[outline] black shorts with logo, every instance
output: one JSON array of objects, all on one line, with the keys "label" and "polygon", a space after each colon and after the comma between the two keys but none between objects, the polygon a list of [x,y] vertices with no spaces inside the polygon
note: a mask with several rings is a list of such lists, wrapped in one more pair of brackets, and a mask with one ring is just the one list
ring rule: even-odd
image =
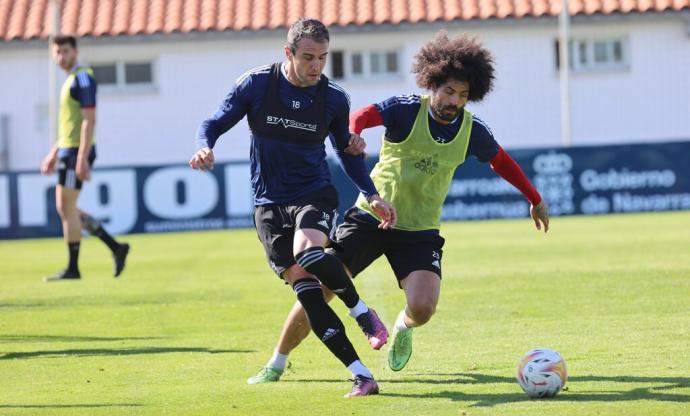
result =
[{"label": "black shorts with logo", "polygon": [[287,205],[270,205],[256,206],[254,210],[254,221],[259,239],[263,245],[270,266],[277,275],[281,276],[283,272],[296,263],[293,252],[293,243],[295,231],[301,229],[317,229],[333,240],[337,218],[338,197],[335,188],[330,185]]},{"label": "black shorts with logo", "polygon": [[[57,162],[58,184],[65,188],[80,189],[82,188],[82,181],[77,178],[76,170],[77,158],[77,153],[76,151],[58,156]],[[88,159],[90,168],[93,164],[96,157],[95,148],[93,147]]]},{"label": "black shorts with logo", "polygon": [[336,237],[337,250],[331,250],[348,268],[354,277],[360,273],[382,255],[385,255],[394,272],[400,287],[400,281],[407,277],[412,272],[422,270],[434,272],[441,278],[442,248],[445,242],[444,238],[439,235],[438,230],[408,231],[392,229],[388,230],[379,229],[377,220],[367,213],[354,206],[346,212],[344,222],[337,228]]}]

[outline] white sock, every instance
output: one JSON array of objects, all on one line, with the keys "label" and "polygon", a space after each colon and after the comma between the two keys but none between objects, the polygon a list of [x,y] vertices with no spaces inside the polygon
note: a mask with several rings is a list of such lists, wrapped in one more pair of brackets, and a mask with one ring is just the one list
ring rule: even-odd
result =
[{"label": "white sock", "polygon": [[360,360],[356,360],[346,368],[352,373],[353,378],[359,375],[369,378],[373,378],[373,375],[368,368],[364,366]]},{"label": "white sock", "polygon": [[366,304],[360,299],[356,305],[352,308],[349,309],[349,315],[354,318],[368,311],[368,308]]},{"label": "white sock", "polygon": [[274,351],[273,355],[266,365],[266,366],[281,370],[285,369],[288,356],[289,355],[279,353],[278,351]]},{"label": "white sock", "polygon": [[405,315],[406,317],[405,309],[403,309],[398,315],[395,322],[394,326],[396,330],[400,331],[404,331],[410,329],[405,323]]}]

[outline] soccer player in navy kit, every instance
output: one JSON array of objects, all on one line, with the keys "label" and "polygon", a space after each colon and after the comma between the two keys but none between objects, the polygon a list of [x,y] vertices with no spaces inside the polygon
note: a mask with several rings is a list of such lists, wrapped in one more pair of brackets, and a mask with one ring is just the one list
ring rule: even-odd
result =
[{"label": "soccer player in navy kit", "polygon": [[68,246],[69,260],[67,268],[52,276],[44,278],[45,282],[81,279],[78,263],[82,229],[96,236],[108,246],[112,253],[114,264],[113,276],[118,277],[124,269],[126,258],[129,252],[129,245],[125,243],[118,243],[102,226],[100,222],[87,213],[78,209],[77,202],[83,182],[89,180],[91,175],[91,167],[96,157],[94,136],[96,97],[96,81],[90,68],[78,64],[77,40],[72,36],[63,35],[53,38],[53,55],[57,63],[67,74],[60,96],[60,109],[57,141],[41,164],[41,173],[47,175],[53,173],[57,164],[58,182],[56,189],[56,207],[61,218],[64,238]]},{"label": "soccer player in navy kit", "polygon": [[[412,328],[424,325],[434,314],[440,293],[442,249],[445,240],[439,235],[441,210],[456,168],[470,155],[491,166],[494,171],[521,191],[531,205],[530,213],[538,230],[548,231],[549,219],[547,207],[519,166],[496,142],[488,126],[464,108],[468,101],[480,102],[492,88],[494,72],[492,55],[478,41],[466,35],[451,39],[443,32],[426,44],[415,57],[413,68],[419,86],[431,92],[429,96],[415,94],[395,96],[376,104],[366,106],[350,116],[350,129],[358,136],[363,129],[384,125],[385,131],[379,161],[370,174],[383,198],[393,203],[397,211],[397,223],[390,229],[378,229],[378,216],[361,196],[346,214],[344,223],[338,228],[336,241],[342,251],[335,253],[344,263],[353,277],[357,275],[382,255],[386,256],[406,297],[406,304],[397,317],[388,356],[389,367],[395,371],[403,370],[412,353]],[[309,327],[300,304],[295,304],[284,325],[276,350],[286,356],[308,335]]]},{"label": "soccer player in navy kit", "polygon": [[[377,226],[387,228],[395,224],[395,209],[380,197],[365,168],[363,155],[352,155],[345,153],[350,137],[348,125],[349,97],[342,89],[322,74],[329,48],[329,35],[325,26],[317,20],[301,19],[290,28],[285,49],[286,61],[253,69],[241,76],[216,113],[201,124],[197,136],[197,151],[189,162],[193,169],[210,170],[214,164],[213,148],[219,136],[227,131],[246,115],[251,129],[251,177],[255,206],[254,218],[258,236],[264,247],[270,265],[275,273],[291,285],[316,335],[354,376],[354,384],[347,397],[378,394],[378,386],[371,373],[361,362],[345,333],[344,325],[325,301],[321,285],[325,286],[343,301],[364,332],[373,348],[380,349],[389,335],[374,311],[366,306],[359,297],[341,262],[335,256],[324,251],[336,224],[337,195],[330,181],[324,142],[329,136],[344,169],[382,220]],[[285,357],[276,353],[263,372],[261,378],[278,378],[282,373],[271,370],[284,362]]]}]

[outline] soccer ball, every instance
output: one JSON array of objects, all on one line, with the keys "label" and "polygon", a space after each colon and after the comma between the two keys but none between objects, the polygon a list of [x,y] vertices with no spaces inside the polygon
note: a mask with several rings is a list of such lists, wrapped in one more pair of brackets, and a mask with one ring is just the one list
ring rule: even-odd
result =
[{"label": "soccer ball", "polygon": [[518,365],[517,378],[518,382],[525,393],[531,397],[550,397],[554,396],[561,391],[567,380],[567,371],[565,361],[559,353],[553,350],[547,349],[534,349],[527,352],[523,357]]}]

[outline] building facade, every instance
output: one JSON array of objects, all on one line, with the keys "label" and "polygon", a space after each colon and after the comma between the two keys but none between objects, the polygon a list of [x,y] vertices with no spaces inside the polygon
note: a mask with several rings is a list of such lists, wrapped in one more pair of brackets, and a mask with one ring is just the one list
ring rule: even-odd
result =
[{"label": "building facade", "polygon": [[[113,166],[185,163],[194,150],[194,136],[199,123],[213,112],[239,76],[249,68],[282,60],[289,13],[274,21],[270,11],[266,21],[234,30],[203,30],[178,15],[178,31],[168,9],[160,32],[150,25],[154,6],[149,5],[149,25],[140,30],[116,31],[117,15],[109,31],[96,32],[97,26],[87,27],[82,13],[76,23],[69,20],[72,2],[64,1],[62,28],[85,34],[80,43],[80,61],[95,67],[99,83],[96,132],[100,166]],[[349,25],[331,24],[331,52],[326,73],[350,93],[353,109],[399,94],[420,92],[410,71],[412,59],[419,47],[443,28],[453,35],[467,31],[478,36],[495,55],[497,70],[496,89],[481,103],[468,106],[491,127],[498,141],[506,148],[561,146],[556,7],[544,11],[517,17],[518,11],[501,16],[498,10],[484,18],[433,19],[433,9],[414,21],[390,17],[359,24],[353,16]],[[688,140],[690,134],[690,0],[685,0],[642,12],[573,13],[570,48],[572,145],[585,145]],[[0,45],[0,168],[7,170],[35,170],[51,144],[48,114],[50,60],[45,28],[23,36],[5,17],[4,41]],[[249,152],[249,132],[244,120],[221,139],[216,150],[218,160],[247,160]],[[370,154],[379,151],[381,129],[366,133]],[[134,15],[139,0],[130,11],[129,30],[137,22]],[[320,10],[321,18],[328,23],[327,10]],[[236,6],[235,25],[241,17]],[[330,20],[349,18],[341,15]],[[197,26],[204,22],[197,16]]]}]

